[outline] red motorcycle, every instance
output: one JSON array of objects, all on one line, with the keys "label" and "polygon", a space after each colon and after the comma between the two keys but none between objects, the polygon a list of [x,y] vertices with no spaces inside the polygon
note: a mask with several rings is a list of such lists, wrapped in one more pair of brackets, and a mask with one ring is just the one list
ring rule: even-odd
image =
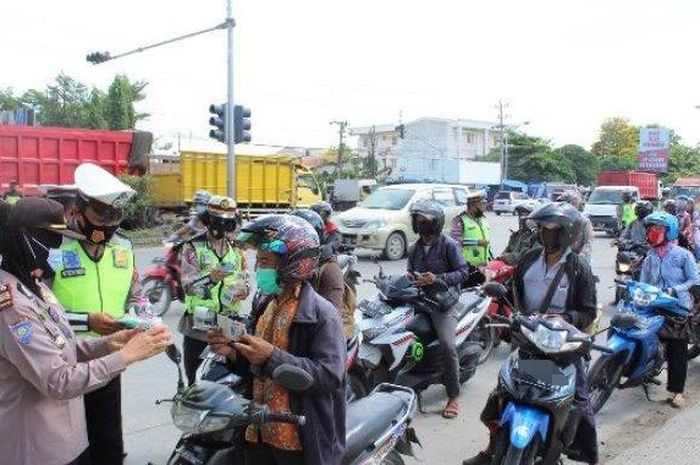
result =
[{"label": "red motorcycle", "polygon": [[143,295],[146,296],[153,307],[153,311],[157,316],[161,317],[169,310],[171,303],[175,300],[184,301],[185,297],[184,291],[180,284],[180,269],[179,244],[171,244],[167,250],[164,257],[156,257],[152,262],[155,266],[145,272],[142,282]]},{"label": "red motorcycle", "polygon": [[[480,270],[484,273],[486,283],[493,282],[499,283],[505,285],[512,277],[515,271],[515,267],[507,264],[500,260],[492,260]],[[513,313],[513,309],[503,303],[501,299],[492,299],[487,315],[499,315],[503,317],[511,318]],[[509,328],[504,326],[494,325],[496,328],[496,338],[493,344],[498,345],[502,341],[510,342]]]}]

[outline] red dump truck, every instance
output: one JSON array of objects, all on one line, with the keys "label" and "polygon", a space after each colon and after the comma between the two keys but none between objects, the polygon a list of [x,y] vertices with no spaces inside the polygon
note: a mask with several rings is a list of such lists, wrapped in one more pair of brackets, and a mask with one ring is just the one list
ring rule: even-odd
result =
[{"label": "red dump truck", "polygon": [[115,174],[144,174],[148,169],[148,157],[153,139],[152,133],[139,131],[110,131],[34,126],[0,125],[0,191],[5,191],[10,181],[17,181],[24,194],[31,195],[39,193],[39,185],[63,185],[72,184],[75,169],[82,162],[92,162]]},{"label": "red dump truck", "polygon": [[659,181],[656,174],[652,173],[637,171],[602,171],[598,173],[597,182],[597,186],[630,186],[637,187],[641,198],[646,199],[655,199],[660,198],[660,188]]}]

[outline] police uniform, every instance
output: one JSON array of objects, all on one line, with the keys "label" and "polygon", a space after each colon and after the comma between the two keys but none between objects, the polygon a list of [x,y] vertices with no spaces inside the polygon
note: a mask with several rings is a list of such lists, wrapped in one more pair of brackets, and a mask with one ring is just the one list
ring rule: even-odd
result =
[{"label": "police uniform", "polygon": [[67,465],[83,453],[88,446],[84,406],[82,395],[105,385],[126,368],[120,353],[109,353],[106,338],[76,338],[63,309],[46,285],[39,284],[44,300],[40,299],[9,273],[0,270],[0,438],[2,455],[0,463],[11,465]]},{"label": "police uniform", "polygon": [[[100,247],[101,255],[93,257],[79,240],[65,238],[56,256],[48,257],[54,270],[52,289],[58,300],[66,310],[72,328],[80,339],[90,339],[100,336],[88,329],[88,316],[94,312],[103,312],[116,319],[124,315],[128,305],[140,301],[140,287],[135,267],[133,248],[127,239],[116,235]],[[111,382],[85,396],[85,409],[91,460],[101,465],[122,465],[124,454],[121,411],[121,388],[120,377],[115,377]],[[88,200],[95,200],[109,207],[118,209],[124,206],[134,191],[105,170],[93,164],[80,164],[75,173],[75,185],[79,195]]]}]

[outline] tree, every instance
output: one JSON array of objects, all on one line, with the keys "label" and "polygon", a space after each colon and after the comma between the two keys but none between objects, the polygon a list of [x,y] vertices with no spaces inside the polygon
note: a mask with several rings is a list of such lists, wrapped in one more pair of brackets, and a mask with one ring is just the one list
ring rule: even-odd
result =
[{"label": "tree", "polygon": [[147,84],[143,81],[130,82],[126,75],[118,74],[114,79],[109,88],[106,100],[105,111],[103,114],[106,119],[109,129],[116,130],[129,129],[133,129],[138,121],[148,116],[147,114],[140,114],[135,112],[134,103],[143,100],[145,97],[144,90]]},{"label": "tree", "polygon": [[4,89],[0,89],[0,110],[14,110],[18,108],[20,104],[20,99],[14,96],[14,92],[12,88],[8,88]]},{"label": "tree", "polygon": [[559,161],[566,164],[571,167],[572,177],[566,180],[579,185],[590,185],[594,183],[599,170],[600,160],[597,156],[578,145],[572,144],[560,147],[554,151]]},{"label": "tree", "polygon": [[527,182],[562,181],[570,180],[575,176],[570,161],[563,158],[553,151],[548,140],[513,132],[508,135],[509,153],[508,159],[509,163],[509,178]]},{"label": "tree", "polygon": [[39,100],[40,111],[38,119],[41,124],[45,126],[78,127],[90,127],[87,125],[88,119],[89,91],[86,85],[61,72],[55,79],[55,81],[47,86],[46,95]]},{"label": "tree", "polygon": [[87,110],[87,120],[86,122],[88,127],[94,129],[108,129],[109,127],[106,117],[106,105],[107,101],[104,93],[98,89],[94,88],[93,89],[90,94],[89,104]]},{"label": "tree", "polygon": [[630,123],[628,119],[620,117],[616,117],[605,120],[601,127],[598,140],[593,144],[591,152],[600,157],[600,169],[605,170],[624,170],[635,169],[637,160],[639,140],[639,129]]}]

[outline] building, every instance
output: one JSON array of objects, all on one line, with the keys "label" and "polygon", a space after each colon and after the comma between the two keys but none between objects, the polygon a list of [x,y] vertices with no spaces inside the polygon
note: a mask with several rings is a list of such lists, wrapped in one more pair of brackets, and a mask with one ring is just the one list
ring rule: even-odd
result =
[{"label": "building", "polygon": [[496,123],[463,119],[450,119],[426,117],[403,124],[403,135],[399,126],[384,124],[350,129],[350,133],[358,138],[357,152],[363,159],[374,153],[379,168],[391,169],[394,176],[402,173],[394,173],[397,169],[422,172],[424,166],[439,164],[443,159],[460,160],[480,160],[494,148],[499,147],[500,135]]}]

